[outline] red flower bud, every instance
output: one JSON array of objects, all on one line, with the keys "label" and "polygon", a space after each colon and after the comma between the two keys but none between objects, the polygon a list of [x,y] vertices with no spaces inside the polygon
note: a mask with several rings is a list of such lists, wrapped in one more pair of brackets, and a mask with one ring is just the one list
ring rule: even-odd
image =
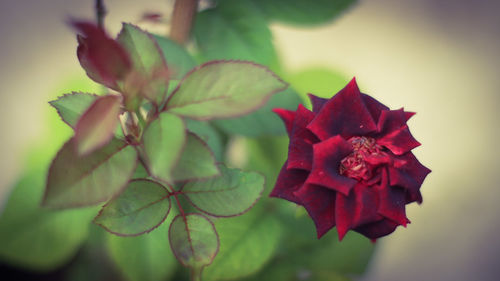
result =
[{"label": "red flower bud", "polygon": [[74,21],[70,23],[81,34],[77,35],[78,42],[77,55],[81,65],[85,70],[91,79],[110,88],[117,90],[117,81],[122,80],[127,75],[131,68],[132,64],[129,56],[125,49],[116,41],[108,36],[103,30],[93,23],[82,21]]},{"label": "red flower bud", "polygon": [[336,225],[340,241],[350,229],[373,239],[392,233],[397,226],[409,223],[405,213],[405,205],[412,202],[422,203],[422,199],[419,189],[430,170],[418,162],[411,150],[420,145],[411,135],[406,123],[414,113],[397,110],[391,110],[371,97],[360,92],[354,78],[347,86],[329,100],[310,95],[313,112],[300,105],[295,112],[282,109],[273,110],[283,119],[290,139],[288,157],[281,170],[274,188],[269,196],[282,198],[304,206],[315,223],[319,238]]}]

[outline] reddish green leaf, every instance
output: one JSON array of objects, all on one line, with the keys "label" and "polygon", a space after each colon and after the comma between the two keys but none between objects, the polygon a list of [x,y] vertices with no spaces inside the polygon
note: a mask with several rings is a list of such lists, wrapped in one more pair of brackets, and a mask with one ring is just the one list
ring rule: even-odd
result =
[{"label": "reddish green leaf", "polygon": [[173,114],[166,112],[164,112],[146,128],[143,137],[144,150],[146,155],[146,160],[149,172],[154,176],[166,182],[172,182],[171,178],[172,170],[181,156],[181,154],[186,142],[186,126],[181,118]]},{"label": "reddish green leaf", "polygon": [[219,239],[213,223],[209,219],[202,215],[198,214],[189,214],[185,215],[180,215],[176,216],[170,226],[169,233],[169,239],[171,248],[179,262],[185,266],[193,268],[194,274],[200,274],[203,267],[211,264],[219,249]]},{"label": "reddish green leaf", "polygon": [[75,142],[77,149],[79,155],[86,155],[103,146],[110,141],[113,136],[114,132],[119,120],[121,100],[119,96],[113,95],[108,95],[97,98],[93,103],[80,118],[77,123],[75,129]]},{"label": "reddish green leaf", "polygon": [[188,117],[200,120],[204,120],[233,117],[244,115],[257,109],[264,104],[272,95],[285,89],[288,85],[280,79],[272,72],[264,66],[244,61],[212,61],[196,68],[184,77],[179,86],[169,98],[166,105],[166,110]]},{"label": "reddish green leaf", "polygon": [[185,119],[188,131],[192,132],[201,138],[208,146],[213,153],[217,161],[219,162],[223,160],[224,149],[223,144],[223,137],[220,132],[213,127],[210,123],[204,121],[200,121],[189,119]]},{"label": "reddish green leaf", "polygon": [[217,167],[215,158],[212,152],[206,143],[201,138],[194,134],[189,132],[187,135],[187,141],[180,158],[173,170],[172,175],[172,180],[179,181],[207,178],[218,175],[219,171]]},{"label": "reddish green leaf", "polygon": [[139,94],[153,101],[161,102],[165,96],[168,86],[169,76],[166,61],[160,48],[152,35],[133,25],[124,23],[121,31],[116,40],[122,44],[129,53],[132,61],[134,74],[129,77],[133,81],[127,81],[123,90],[125,95],[134,95]]},{"label": "reddish green leaf", "polygon": [[214,216],[219,216],[226,217],[239,215],[249,210],[256,202],[264,189],[264,177],[258,173],[252,172],[246,172],[236,169],[230,169],[221,164],[218,166],[222,175],[206,180],[189,182],[183,187],[182,192],[188,197],[195,207],[208,214]]},{"label": "reddish green leaf", "polygon": [[42,205],[47,207],[58,208],[65,208],[92,205],[106,201],[123,190],[134,171],[137,164],[137,157],[135,149],[122,141],[114,139],[105,146],[86,156],[79,156],[74,149],[75,139],[71,138],[60,150],[53,161],[49,169],[45,193]]},{"label": "reddish green leaf", "polygon": [[90,78],[95,81],[113,89],[117,90],[117,82],[125,77],[128,73],[131,67],[130,59],[124,48],[117,42],[111,38],[100,28],[93,23],[82,21],[73,21],[72,24],[80,33],[77,38],[79,43],[77,51],[77,55],[81,65],[85,70]]},{"label": "reddish green leaf", "polygon": [[106,204],[95,219],[94,222],[110,232],[122,236],[133,236],[142,234],[151,231],[160,225],[164,221],[168,214],[171,206],[168,191],[161,185],[155,182],[148,180],[141,179],[139,180],[132,180],[128,185],[124,192]]},{"label": "reddish green leaf", "polygon": [[87,93],[77,92],[73,92],[70,94],[66,94],[60,97],[56,100],[50,101],[49,104],[54,107],[57,111],[62,120],[71,127],[74,129],[79,119],[83,114],[98,97],[97,95]]}]

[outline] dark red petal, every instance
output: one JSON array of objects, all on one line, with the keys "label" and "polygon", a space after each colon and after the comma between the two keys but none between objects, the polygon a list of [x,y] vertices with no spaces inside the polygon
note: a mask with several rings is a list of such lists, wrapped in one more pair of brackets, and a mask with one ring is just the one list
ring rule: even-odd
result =
[{"label": "dark red petal", "polygon": [[393,232],[397,228],[398,224],[388,219],[384,219],[379,221],[378,221],[360,226],[355,229],[354,230],[358,232],[371,239],[376,239],[389,234]]},{"label": "dark red petal", "polygon": [[116,81],[124,78],[131,68],[131,62],[127,52],[118,42],[108,37],[104,31],[93,23],[81,21],[74,21],[70,23],[82,34],[78,38],[79,45],[77,51],[78,59],[90,78],[97,82],[112,88],[116,88]]},{"label": "dark red petal", "polygon": [[398,110],[383,110],[380,115],[377,125],[377,131],[382,135],[388,134],[394,131],[398,130],[406,124],[406,117],[405,113],[402,108]]},{"label": "dark red petal", "polygon": [[300,199],[301,203],[307,211],[314,222],[317,230],[317,235],[318,239],[335,226],[335,200],[336,192],[319,186],[305,184],[294,193]]},{"label": "dark red petal", "polygon": [[399,160],[404,160],[406,163],[399,168],[390,167],[388,168],[389,176],[389,182],[391,186],[400,186],[406,189],[407,193],[407,203],[416,201],[421,204],[422,198],[419,190],[425,178],[431,171],[420,163],[413,154],[410,152],[396,158]]},{"label": "dark red petal", "polygon": [[318,97],[310,93],[309,92],[308,96],[311,102],[313,110],[314,113],[318,113],[326,102],[329,100],[327,99],[319,97]]},{"label": "dark red petal", "polygon": [[412,150],[420,145],[420,143],[414,139],[406,125],[405,125],[399,129],[381,137],[377,139],[377,144],[387,147],[390,150],[397,155],[401,155]]},{"label": "dark red petal", "polygon": [[300,188],[304,183],[308,175],[308,171],[292,169],[288,170],[286,167],[288,162],[285,162],[281,169],[280,174],[279,174],[274,188],[270,194],[270,197],[275,197],[285,199],[296,203],[301,204],[300,199],[294,195],[294,192]]},{"label": "dark red petal", "polygon": [[380,115],[383,110],[389,110],[389,108],[381,103],[377,101],[377,100],[370,96],[362,93],[361,95],[365,103],[365,104],[372,116],[375,121],[379,120]]},{"label": "dark red petal", "polygon": [[306,127],[314,117],[314,114],[303,106],[299,105],[295,115],[294,122],[289,144],[288,161],[287,169],[301,169],[310,170],[312,169],[313,149],[312,145],[320,140],[310,131]]},{"label": "dark red petal", "polygon": [[403,111],[403,108],[398,110],[385,110],[381,112],[379,121],[377,125],[378,134],[377,143],[386,147],[397,155],[401,155],[420,145],[420,143],[414,139],[410,132],[406,123],[410,115]]},{"label": "dark red petal", "polygon": [[417,113],[413,112],[403,112],[405,113],[405,118],[407,122],[412,116],[413,116]]},{"label": "dark red petal", "polygon": [[311,131],[322,140],[336,135],[340,135],[347,139],[353,136],[362,136],[374,131],[377,129],[375,122],[362,97],[354,78],[347,86],[340,91],[327,102],[313,120],[308,126]]},{"label": "dark red petal", "polygon": [[336,215],[336,221],[339,240],[342,240],[345,235],[349,230],[370,222],[378,220],[382,218],[377,212],[378,198],[376,191],[372,188],[361,183],[358,183],[353,189],[351,193],[347,196],[337,192],[335,213]]},{"label": "dark red petal", "polygon": [[386,169],[384,169],[382,173],[382,177],[380,185],[376,186],[379,202],[378,213],[387,218],[392,220],[397,223],[406,227],[408,220],[406,216],[405,207],[406,201],[405,199],[406,193],[404,189],[400,187],[396,186],[390,186]]},{"label": "dark red petal", "polygon": [[278,108],[276,108],[272,110],[275,113],[282,119],[285,125],[288,135],[291,136],[292,129],[294,121],[295,116],[295,112],[290,110]]},{"label": "dark red petal", "polygon": [[323,186],[342,193],[345,195],[349,194],[349,191],[353,188],[357,181],[351,178],[346,177],[339,174],[339,169],[341,160],[350,154],[353,150],[352,145],[340,136],[334,136],[322,142],[313,145],[313,162],[312,169],[306,181],[307,184],[314,184]]},{"label": "dark red petal", "polygon": [[372,154],[367,155],[364,157],[364,161],[374,166],[377,166],[383,164],[388,164],[393,162],[393,160],[390,155],[389,155],[386,153],[374,153]]}]

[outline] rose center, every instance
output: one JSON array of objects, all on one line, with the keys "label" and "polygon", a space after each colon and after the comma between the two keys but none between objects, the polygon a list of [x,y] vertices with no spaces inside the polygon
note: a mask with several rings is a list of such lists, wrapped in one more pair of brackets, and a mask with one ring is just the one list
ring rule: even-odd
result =
[{"label": "rose center", "polygon": [[352,153],[343,159],[341,161],[339,170],[340,174],[357,180],[368,180],[372,178],[372,173],[373,167],[367,162],[367,158],[371,156],[381,155],[383,148],[377,144],[374,138],[366,137],[353,137],[348,140],[350,142],[354,149]]}]

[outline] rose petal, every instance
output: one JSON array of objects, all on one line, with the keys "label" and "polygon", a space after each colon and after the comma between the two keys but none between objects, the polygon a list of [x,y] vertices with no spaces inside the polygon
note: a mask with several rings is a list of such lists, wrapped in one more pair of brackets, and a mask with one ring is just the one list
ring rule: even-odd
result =
[{"label": "rose petal", "polygon": [[295,116],[295,112],[290,110],[278,108],[274,108],[276,109],[271,110],[275,113],[282,119],[285,125],[288,135],[291,136],[291,134],[293,126]]},{"label": "rose petal", "polygon": [[390,150],[397,155],[401,155],[408,152],[417,147],[421,145],[419,142],[414,139],[406,125],[405,125],[398,130],[377,139],[377,144],[387,147]]},{"label": "rose petal", "polygon": [[417,113],[413,112],[404,112],[406,121],[407,121],[413,116]]},{"label": "rose petal", "polygon": [[407,193],[407,203],[417,201],[419,204],[422,203],[422,198],[419,190],[425,178],[431,171],[420,163],[413,154],[410,152],[398,157],[398,160],[404,160],[406,163],[399,168],[390,167],[388,168],[389,178],[389,182],[391,186],[400,186],[406,189]]},{"label": "rose petal", "polygon": [[397,228],[398,224],[388,219],[385,219],[371,223],[366,224],[356,228],[354,230],[363,235],[371,239],[376,239],[389,234],[393,232]]},{"label": "rose petal", "polygon": [[339,239],[341,241],[349,229],[353,229],[364,224],[381,219],[382,217],[377,213],[378,197],[376,191],[372,188],[361,183],[358,183],[353,189],[351,193],[347,196],[337,192],[336,201],[336,207],[335,211],[337,228]]},{"label": "rose petal", "polygon": [[379,202],[378,213],[387,218],[392,220],[397,223],[406,227],[408,220],[406,216],[405,207],[406,202],[405,198],[406,194],[405,190],[397,186],[390,186],[388,179],[387,171],[385,168],[382,173],[382,177],[380,185],[376,186]]},{"label": "rose petal", "polygon": [[343,139],[341,136],[334,136],[322,142],[313,145],[313,162],[312,169],[306,181],[307,184],[314,184],[323,186],[342,193],[345,195],[349,194],[349,191],[353,188],[357,181],[339,174],[339,168],[341,160],[353,151],[351,144]]},{"label": "rose petal", "polygon": [[305,184],[297,191],[294,192],[296,197],[300,198],[301,204],[307,211],[314,222],[317,230],[317,235],[318,239],[335,226],[335,202],[336,192],[319,186]]},{"label": "rose petal", "polygon": [[120,44],[108,36],[103,30],[92,23],[83,21],[74,21],[70,23],[81,33],[81,36],[77,36],[79,44],[77,51],[77,55],[81,65],[86,71],[89,77],[95,81],[113,89],[117,88],[116,84],[117,80],[124,78],[131,68],[131,62],[127,52]]},{"label": "rose petal", "polygon": [[397,155],[401,155],[420,145],[420,143],[413,138],[405,122],[413,115],[410,113],[404,112],[402,108],[398,110],[384,110],[381,112],[379,121],[377,125],[378,134],[377,135],[377,143],[386,147]]},{"label": "rose petal", "polygon": [[306,127],[314,117],[314,114],[303,106],[299,105],[294,118],[294,122],[290,139],[288,158],[288,169],[300,169],[311,170],[312,166],[313,152],[313,144],[319,141],[315,135],[309,131]]},{"label": "rose petal", "polygon": [[294,192],[300,188],[304,183],[308,175],[308,171],[293,169],[287,170],[287,162],[285,162],[281,169],[280,174],[279,174],[275,185],[271,193],[270,192],[270,197],[275,197],[284,199],[301,205],[300,199],[294,195]]},{"label": "rose petal", "polygon": [[379,120],[380,115],[383,110],[389,110],[389,108],[381,103],[377,101],[377,100],[370,96],[362,93],[361,96],[364,101],[367,108],[371,114],[373,118],[374,121]]},{"label": "rose petal", "polygon": [[308,126],[311,131],[322,140],[336,135],[340,135],[347,139],[353,136],[365,135],[378,129],[371,114],[366,106],[355,80],[353,78],[350,83],[329,100]]},{"label": "rose petal", "polygon": [[402,108],[398,110],[383,110],[380,115],[377,125],[377,130],[381,136],[398,130],[406,124],[406,116],[404,111]]},{"label": "rose petal", "polygon": [[382,153],[384,152],[380,153],[376,153],[370,154],[364,156],[364,160],[365,162],[371,164],[369,165],[377,166],[383,164],[389,164],[393,162],[393,159],[386,153]]},{"label": "rose petal", "polygon": [[329,100],[324,98],[318,97],[310,93],[309,92],[308,96],[311,102],[313,110],[314,113],[318,113],[326,102]]}]

